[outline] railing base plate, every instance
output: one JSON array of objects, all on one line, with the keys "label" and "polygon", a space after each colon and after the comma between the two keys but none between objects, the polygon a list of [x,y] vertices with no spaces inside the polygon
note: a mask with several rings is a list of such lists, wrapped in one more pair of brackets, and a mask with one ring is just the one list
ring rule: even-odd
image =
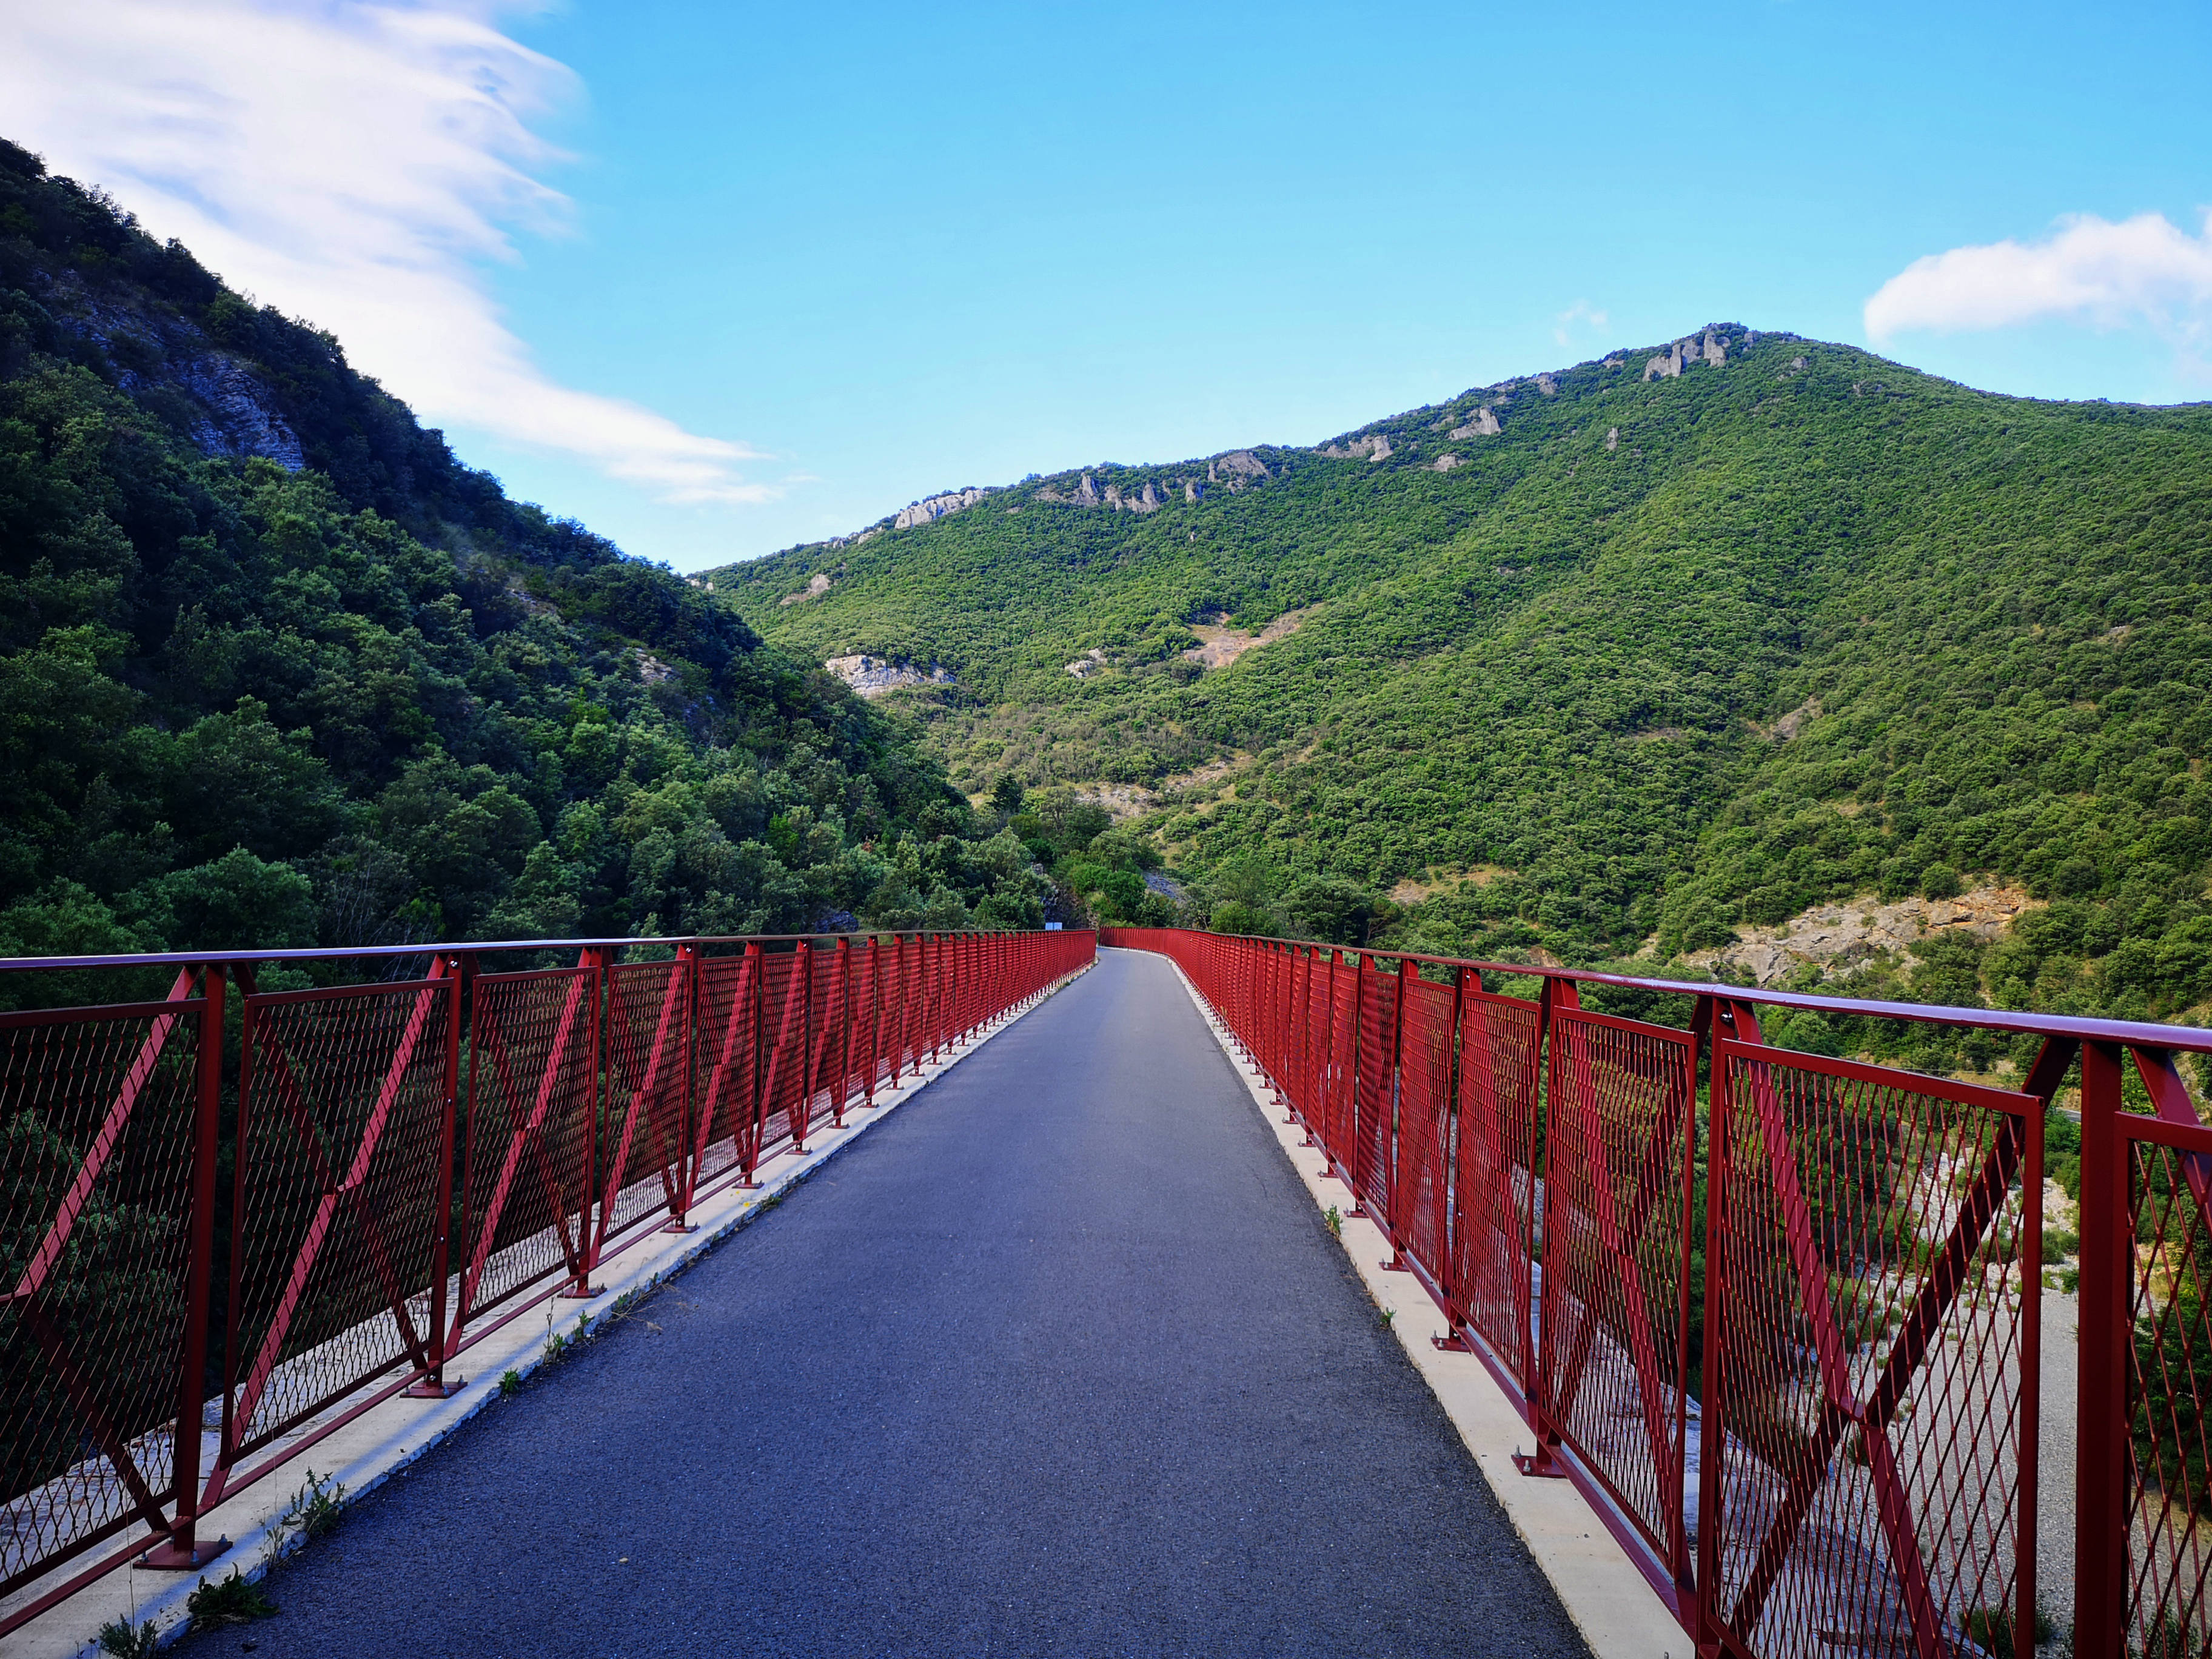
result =
[{"label": "railing base plate", "polygon": [[226,1535],[211,1542],[199,1541],[189,1551],[180,1550],[173,1541],[166,1541],[136,1559],[132,1564],[138,1568],[159,1571],[190,1571],[206,1565],[232,1547],[231,1540]]}]

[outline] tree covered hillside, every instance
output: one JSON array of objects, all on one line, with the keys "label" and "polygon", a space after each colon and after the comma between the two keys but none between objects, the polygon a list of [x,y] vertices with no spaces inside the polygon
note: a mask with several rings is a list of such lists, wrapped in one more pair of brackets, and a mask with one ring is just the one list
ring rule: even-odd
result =
[{"label": "tree covered hillside", "polygon": [[158,245],[113,204],[0,142],[0,954],[378,943],[653,932],[804,930],[853,914],[882,923],[1036,922],[1050,890],[1017,839],[978,819],[898,716],[868,708],[818,668],[765,645],[741,618],[679,578],[502,493],[346,362],[337,342],[232,293],[176,244]]},{"label": "tree covered hillside", "polygon": [[[1992,951],[1964,939],[1849,980],[2045,1006],[2172,1014],[2212,997],[2212,795],[2202,776],[2212,722],[2212,410],[2051,404],[1982,394],[1841,346],[1719,325],[1683,342],[1470,392],[1308,450],[1265,448],[1171,466],[1102,466],[983,494],[924,520],[716,573],[716,586],[776,642],[817,661],[859,652],[948,669],[957,685],[906,692],[961,787],[980,791],[1000,775],[1124,799],[1199,910],[1228,924],[1525,957],[1672,958],[1824,905],[2013,881],[2042,899]],[[1270,623],[1280,636],[1227,656]]]}]

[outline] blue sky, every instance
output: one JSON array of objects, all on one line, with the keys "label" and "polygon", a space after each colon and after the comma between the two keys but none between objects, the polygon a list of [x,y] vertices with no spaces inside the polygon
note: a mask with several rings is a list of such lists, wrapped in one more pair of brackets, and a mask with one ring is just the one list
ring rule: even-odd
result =
[{"label": "blue sky", "polygon": [[[84,23],[50,24],[21,0],[1,0],[68,82],[0,89],[56,167],[100,181],[263,297],[335,327],[356,356],[510,488],[684,569],[854,529],[930,491],[1106,460],[1169,460],[1255,442],[1308,443],[1467,387],[1729,321],[1864,343],[1969,384],[2022,394],[2166,402],[2212,397],[2212,150],[2203,138],[2212,9],[1756,3],[1695,6],[773,6],[573,3],[554,9],[88,0]],[[253,40],[252,72],[151,41],[156,13]],[[135,118],[156,74],[164,99],[196,75],[206,96],[158,122]]]}]

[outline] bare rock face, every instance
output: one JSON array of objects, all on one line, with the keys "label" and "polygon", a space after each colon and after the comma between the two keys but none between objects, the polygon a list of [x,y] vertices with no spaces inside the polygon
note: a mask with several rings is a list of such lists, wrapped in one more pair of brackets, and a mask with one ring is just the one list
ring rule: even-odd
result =
[{"label": "bare rock face", "polygon": [[1065,665],[1065,672],[1081,680],[1103,672],[1106,665],[1106,655],[1102,648],[1093,647],[1086,651],[1083,656]]},{"label": "bare rock face", "polygon": [[925,671],[908,662],[860,653],[826,659],[823,666],[863,697],[872,698],[904,687],[957,684],[952,673],[934,662]]},{"label": "bare rock face", "polygon": [[234,358],[211,352],[187,361],[173,378],[207,410],[210,418],[194,422],[192,439],[203,453],[238,458],[264,457],[295,472],[305,465],[300,440],[274,408],[274,398],[268,387]]},{"label": "bare rock face", "polygon": [[895,529],[902,529],[929,522],[935,519],[974,505],[981,501],[990,491],[973,487],[958,491],[945,493],[915,502],[900,511],[891,526]]},{"label": "bare rock face", "polygon": [[1679,378],[1685,368],[1703,364],[1719,368],[1726,364],[1729,343],[1724,331],[1717,326],[1709,326],[1701,332],[1674,342],[1665,356],[1649,359],[1642,379],[1647,382],[1656,378]]},{"label": "bare rock face", "polygon": [[1192,632],[1199,637],[1200,645],[1184,650],[1182,657],[1207,669],[1226,668],[1248,652],[1293,634],[1316,607],[1305,606],[1285,613],[1255,634],[1246,633],[1224,626],[1218,614],[1201,618],[1192,624]]},{"label": "bare rock face", "polygon": [[1605,440],[1605,447],[1609,453],[1617,451],[1619,441],[1619,428],[1610,428],[1607,432]]},{"label": "bare rock face", "polygon": [[1194,480],[1184,480],[1184,499],[1188,502],[1196,502],[1203,499],[1205,487]]},{"label": "bare rock face", "polygon": [[1556,396],[1558,389],[1556,380],[1553,376],[1548,374],[1540,374],[1535,378],[1535,383],[1542,394],[1547,397]]},{"label": "bare rock face", "polygon": [[831,578],[824,573],[817,573],[811,577],[806,588],[800,592],[785,596],[779,602],[780,606],[787,606],[808,601],[828,591],[831,586]]},{"label": "bare rock face", "polygon": [[1454,429],[1446,435],[1455,441],[1501,434],[1502,427],[1493,410],[1487,405],[1478,409],[1474,418],[1465,424]]},{"label": "bare rock face", "polygon": [[1885,904],[1869,896],[1815,906],[1778,927],[1746,927],[1732,944],[1684,957],[1685,963],[1711,969],[1747,969],[1762,988],[1788,978],[1802,964],[1818,964],[1825,976],[1847,973],[1876,953],[1911,953],[1921,940],[1950,932],[1989,940],[2002,936],[2021,914],[2043,907],[2021,888],[1988,884],[1946,901],[1911,898]]},{"label": "bare rock face", "polygon": [[[1168,498],[1162,488],[1148,479],[1140,490],[1125,493],[1118,484],[1103,484],[1094,475],[1085,472],[1074,489],[1066,494],[1048,485],[1038,489],[1032,497],[1034,501],[1149,514],[1167,504]],[[1200,498],[1186,483],[1186,499],[1194,501]]]},{"label": "bare rock face", "polygon": [[1439,471],[1449,471],[1462,464],[1455,453],[1447,453],[1432,464],[1430,470]]},{"label": "bare rock face", "polygon": [[1364,456],[1372,462],[1386,459],[1393,451],[1387,434],[1370,434],[1354,439],[1345,444],[1334,444],[1319,448],[1316,453],[1334,459],[1357,459]]},{"label": "bare rock face", "polygon": [[1231,453],[1214,459],[1208,465],[1208,482],[1221,483],[1233,494],[1249,484],[1262,481],[1269,476],[1267,466],[1249,450]]}]

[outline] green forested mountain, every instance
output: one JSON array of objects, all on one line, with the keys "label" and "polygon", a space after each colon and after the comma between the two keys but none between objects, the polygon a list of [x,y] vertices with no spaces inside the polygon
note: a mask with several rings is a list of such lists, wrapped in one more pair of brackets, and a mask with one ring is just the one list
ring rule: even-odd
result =
[{"label": "green forested mountain", "polygon": [[[1519,957],[1669,959],[1825,905],[2017,883],[2039,898],[1993,946],[1962,935],[1863,963],[1826,984],[2172,1016],[2212,997],[2212,795],[2202,775],[2212,726],[2212,410],[2053,404],[1977,393],[1846,347],[1719,325],[1685,341],[1497,386],[1370,425],[1316,450],[1266,448],[1170,465],[1109,465],[921,505],[866,533],[715,573],[716,591],[792,653],[817,661],[857,653],[949,672],[957,684],[903,691],[961,787],[1120,785],[1143,815],[1118,836],[1125,864],[1162,854],[1198,909],[1224,923]],[[1297,625],[1222,666],[1189,658],[1204,638]],[[1129,883],[1111,896],[1098,858],[1072,877],[1107,915],[1146,903]]]},{"label": "green forested mountain", "polygon": [[870,708],[818,668],[764,644],[740,617],[679,578],[502,493],[347,362],[335,339],[240,298],[176,244],[158,245],[114,205],[0,143],[0,954],[799,928],[838,922],[1036,922],[1052,890],[1018,840],[972,812],[897,714]]}]

